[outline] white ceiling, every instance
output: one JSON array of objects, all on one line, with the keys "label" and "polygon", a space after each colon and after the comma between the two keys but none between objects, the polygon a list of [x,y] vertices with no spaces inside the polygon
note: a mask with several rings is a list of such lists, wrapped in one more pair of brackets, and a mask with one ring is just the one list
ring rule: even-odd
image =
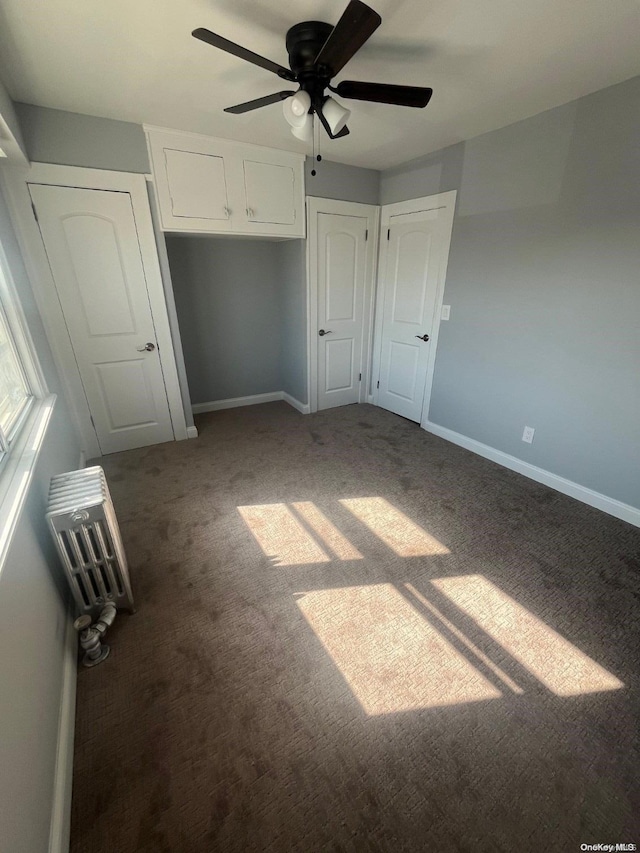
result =
[{"label": "white ceiling", "polygon": [[[640,6],[635,0],[369,0],[382,17],[382,25],[337,78],[432,86],[435,96],[425,110],[344,101],[352,110],[350,137],[334,141],[322,138],[323,154],[332,160],[381,170],[556,106],[640,73]],[[278,104],[237,117],[223,112],[224,107],[287,88],[278,77],[193,39],[190,32],[203,26],[287,66],[284,36],[291,24],[312,19],[336,23],[348,0],[75,0],[0,0],[0,72],[14,100],[82,113],[182,129],[302,152],[306,147],[291,136]]]}]

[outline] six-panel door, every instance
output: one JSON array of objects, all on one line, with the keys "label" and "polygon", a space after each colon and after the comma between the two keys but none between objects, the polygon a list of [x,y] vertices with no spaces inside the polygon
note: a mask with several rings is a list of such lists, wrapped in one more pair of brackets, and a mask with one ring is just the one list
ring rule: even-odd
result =
[{"label": "six-panel door", "polygon": [[37,214],[40,229],[101,450],[107,453],[173,440],[174,436],[147,290],[131,199],[129,193],[31,184],[29,188]]}]

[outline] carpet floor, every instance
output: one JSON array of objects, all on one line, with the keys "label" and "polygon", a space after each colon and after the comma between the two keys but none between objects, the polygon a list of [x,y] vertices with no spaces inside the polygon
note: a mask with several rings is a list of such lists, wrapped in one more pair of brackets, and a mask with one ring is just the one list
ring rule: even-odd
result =
[{"label": "carpet floor", "polygon": [[361,404],[303,417],[283,402],[200,415],[198,439],[117,454],[103,459],[129,559],[137,613],[119,616],[108,637],[112,655],[97,668],[79,670],[72,819],[72,853],[210,853],[214,851],[346,851],[350,853],[412,851],[578,851],[583,843],[640,843],[639,665],[640,531],[452,445],[381,409]]}]

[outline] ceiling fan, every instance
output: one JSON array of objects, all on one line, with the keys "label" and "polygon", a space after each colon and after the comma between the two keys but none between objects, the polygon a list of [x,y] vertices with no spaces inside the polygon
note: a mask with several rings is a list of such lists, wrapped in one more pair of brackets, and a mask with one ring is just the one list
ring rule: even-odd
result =
[{"label": "ceiling fan", "polygon": [[299,86],[297,91],[281,91],[226,108],[225,112],[240,114],[282,101],[285,115],[296,137],[310,141],[312,135],[312,115],[316,114],[331,139],[343,137],[349,133],[346,123],[351,113],[325,93],[326,88],[343,98],[422,108],[427,105],[432,95],[432,88],[353,81],[342,81],[335,87],[330,84],[332,80],[381,24],[381,16],[360,0],[351,0],[336,26],[312,20],[292,26],[285,35],[290,68],[286,68],[204,28],[194,30],[192,35],[202,41],[274,73],[281,78]]}]

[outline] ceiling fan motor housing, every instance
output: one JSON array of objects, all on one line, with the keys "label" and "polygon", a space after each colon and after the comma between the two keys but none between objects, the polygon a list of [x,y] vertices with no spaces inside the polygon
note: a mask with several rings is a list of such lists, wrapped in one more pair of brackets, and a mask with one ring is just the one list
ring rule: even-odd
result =
[{"label": "ceiling fan motor housing", "polygon": [[322,95],[331,78],[331,72],[330,68],[314,67],[315,60],[334,28],[331,24],[315,21],[298,23],[288,30],[286,37],[286,46],[289,57],[290,68],[297,77],[302,90],[308,91],[312,98]]}]

